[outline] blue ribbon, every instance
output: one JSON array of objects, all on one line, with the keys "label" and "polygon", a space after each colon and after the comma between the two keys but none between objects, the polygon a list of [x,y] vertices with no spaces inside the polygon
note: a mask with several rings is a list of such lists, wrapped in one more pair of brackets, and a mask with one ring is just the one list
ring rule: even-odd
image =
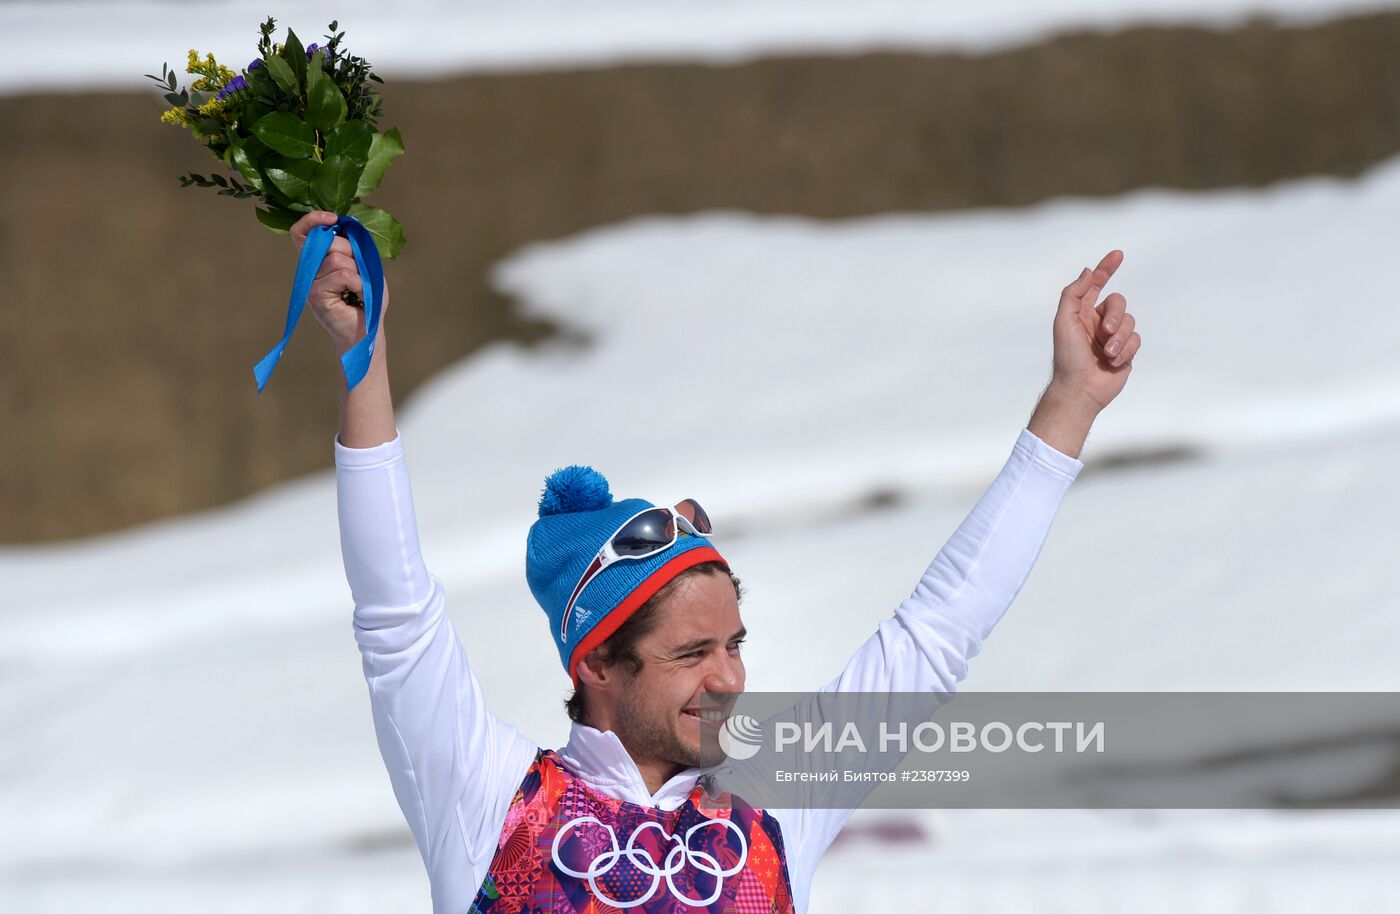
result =
[{"label": "blue ribbon", "polygon": [[348,389],[353,389],[363,379],[369,368],[377,339],[382,310],[379,306],[383,295],[383,273],[380,255],[372,235],[354,216],[342,215],[334,226],[318,225],[311,229],[302,248],[290,300],[282,339],[253,369],[259,394],[263,390],[287,345],[300,318],[316,275],[336,236],[347,237],[362,280],[362,296],[366,318],[366,335],[340,357]]}]

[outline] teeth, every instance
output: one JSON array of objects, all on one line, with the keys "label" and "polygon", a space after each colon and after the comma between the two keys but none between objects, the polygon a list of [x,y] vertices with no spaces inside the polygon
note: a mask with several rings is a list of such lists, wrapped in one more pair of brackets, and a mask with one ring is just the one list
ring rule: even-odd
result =
[{"label": "teeth", "polygon": [[725,718],[724,712],[717,710],[688,710],[686,713],[708,722],[722,722]]}]

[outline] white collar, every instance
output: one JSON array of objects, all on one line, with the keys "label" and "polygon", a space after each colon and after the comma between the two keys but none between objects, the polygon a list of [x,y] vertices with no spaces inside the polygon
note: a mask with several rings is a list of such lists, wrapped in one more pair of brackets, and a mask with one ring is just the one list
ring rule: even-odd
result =
[{"label": "white collar", "polygon": [[669,811],[679,807],[689,797],[704,769],[693,767],[682,770],[662,785],[654,795],[649,793],[641,772],[615,733],[611,730],[603,731],[578,722],[572,722],[568,743],[557,752],[573,774],[582,778],[588,786],[607,796],[627,802]]}]

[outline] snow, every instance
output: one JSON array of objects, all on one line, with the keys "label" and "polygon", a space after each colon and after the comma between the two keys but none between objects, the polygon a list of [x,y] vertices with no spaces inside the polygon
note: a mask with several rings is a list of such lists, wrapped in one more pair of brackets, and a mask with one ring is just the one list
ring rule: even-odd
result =
[{"label": "snow", "polygon": [[[1133,25],[1193,23],[1224,28],[1261,14],[1289,24],[1306,24],[1345,14],[1397,8],[1396,0],[1017,0],[983,0],[974,4],[913,0],[595,0],[586,4],[568,0],[406,0],[393,4],[356,0],[333,3],[286,0],[273,8],[281,36],[290,25],[305,42],[320,40],[328,23],[336,18],[352,52],[368,59],[385,76],[434,76],[446,73],[601,66],[638,61],[693,61],[722,64],[776,54],[851,54],[877,50],[984,52],[1042,39],[1045,35],[1073,30],[1110,31]],[[162,60],[182,69],[187,48],[211,51],[226,65],[240,67],[255,54],[258,24],[269,14],[266,8],[210,0],[172,4],[158,0],[11,0],[0,5],[0,29],[5,53],[0,55],[0,92],[97,87],[128,90],[152,85],[140,75],[158,71]],[[62,36],[61,66],[55,66],[55,36]]]},{"label": "snow", "polygon": [[[568,462],[597,465],[620,496],[699,497],[719,524],[718,543],[746,581],[750,689],[801,689],[821,684],[901,599],[1001,465],[1049,375],[1050,325],[1059,289],[1111,247],[1127,253],[1113,287],[1125,293],[1146,343],[1124,395],[1101,417],[1034,574],[972,668],[967,687],[983,690],[1400,690],[1400,550],[1392,522],[1400,508],[1400,369],[1399,276],[1386,269],[1400,189],[1399,158],[1353,181],[1313,178],[1259,190],[1195,193],[1147,190],[1110,200],[1059,199],[1032,208],[820,222],[723,212],[630,221],[519,250],[495,270],[498,287],[589,339],[588,345],[495,346],[439,375],[400,410],[428,564],[446,583],[450,611],[493,707],[545,745],[563,741],[565,679],[522,577],[524,539],[544,475]],[[428,885],[377,754],[338,552],[333,478],[328,470],[221,510],[62,546],[0,549],[0,733],[0,909],[20,911],[426,911]],[[818,875],[812,911],[860,910],[1273,912],[1386,909],[1395,889],[1400,813],[972,810],[886,813],[920,824],[926,842],[892,847],[859,837],[832,851]],[[1113,455],[1175,448],[1195,456],[1111,466]]]}]

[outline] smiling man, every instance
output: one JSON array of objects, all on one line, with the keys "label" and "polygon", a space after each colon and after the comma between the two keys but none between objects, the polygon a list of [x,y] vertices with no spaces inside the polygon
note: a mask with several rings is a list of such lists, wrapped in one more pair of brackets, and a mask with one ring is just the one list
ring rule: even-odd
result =
[{"label": "smiling man", "polygon": [[[721,809],[702,790],[702,730],[718,727],[708,694],[741,692],[745,684],[739,583],[712,539],[711,520],[694,499],[663,507],[638,498],[615,500],[605,479],[591,468],[570,466],[549,476],[526,543],[526,576],[575,691],[567,706],[573,724],[567,745],[544,750],[491,712],[444,606],[444,591],[421,557],[408,475],[389,390],[385,323],[368,374],[352,393],[342,390],[340,431],[335,446],[342,550],[379,744],[394,790],[427,867],[436,914],[639,911],[804,912],[817,863],[851,813],[846,809],[755,809],[736,797]],[[911,595],[878,625],[825,690],[848,692],[951,692],[1028,577],[1067,490],[1083,466],[1078,456],[1094,419],[1123,389],[1141,340],[1121,294],[1096,298],[1123,258],[1114,250],[1064,289],[1052,324],[1053,376],[999,474],[927,568]],[[342,301],[342,292],[362,290],[347,241],[337,237],[307,300],[340,354],[366,334],[362,312]],[[311,213],[291,229],[299,247],[312,226],[336,222],[333,213]]]}]

